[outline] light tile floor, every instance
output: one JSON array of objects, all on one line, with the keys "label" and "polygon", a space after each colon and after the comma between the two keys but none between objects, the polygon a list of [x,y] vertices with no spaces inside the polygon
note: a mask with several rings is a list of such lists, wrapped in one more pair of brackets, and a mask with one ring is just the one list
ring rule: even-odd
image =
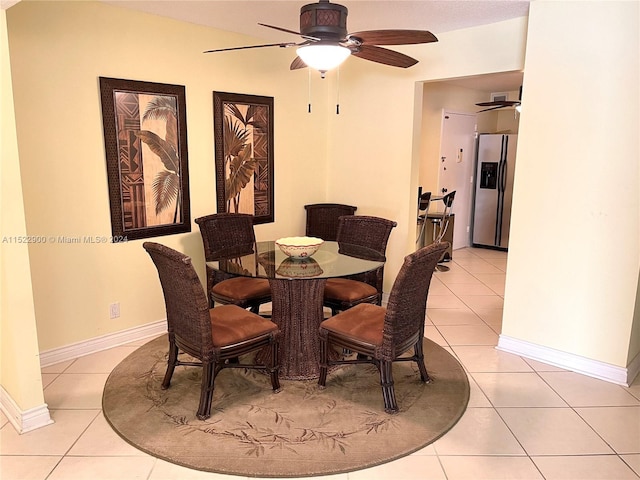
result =
[{"label": "light tile floor", "polygon": [[[328,477],[336,480],[415,479],[480,479],[617,480],[640,478],[640,378],[629,389],[495,350],[501,325],[506,259],[505,252],[468,248],[455,251],[449,272],[437,272],[431,285],[426,322],[426,335],[455,355],[468,372],[471,389],[469,407],[457,425],[439,440],[412,455],[374,468]],[[21,436],[17,434],[4,415],[0,414],[0,478],[8,480],[101,480],[236,479],[240,477],[207,473],[188,469],[159,460],[135,449],[119,438],[106,423],[101,411],[102,388],[111,369],[146,340],[43,368],[44,395],[56,423]]]}]

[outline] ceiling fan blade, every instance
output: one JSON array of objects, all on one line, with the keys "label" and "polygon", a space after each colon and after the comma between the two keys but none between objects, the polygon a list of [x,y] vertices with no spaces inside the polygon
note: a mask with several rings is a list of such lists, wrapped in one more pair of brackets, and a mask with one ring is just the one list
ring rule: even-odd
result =
[{"label": "ceiling fan blade", "polygon": [[490,108],[484,109],[477,112],[478,113],[495,110],[505,108],[505,106],[504,105],[500,105],[498,106],[494,106]]},{"label": "ceiling fan blade", "polygon": [[518,101],[492,101],[490,102],[484,102],[476,103],[476,106],[495,106],[506,107],[519,105],[522,102]]},{"label": "ceiling fan blade", "polygon": [[307,66],[298,55],[293,61],[290,66],[290,70],[293,70],[302,68],[306,68]]},{"label": "ceiling fan blade", "polygon": [[261,23],[257,23],[259,25],[277,30],[296,35],[298,35],[306,39],[316,41],[320,41],[321,39],[317,37],[315,37],[304,35],[299,32],[294,31],[280,27],[275,26]]},{"label": "ceiling fan blade", "polygon": [[348,35],[348,39],[352,38],[356,38],[361,42],[370,45],[394,45],[417,44],[436,42],[439,40],[430,32],[419,30],[376,30],[356,32]]},{"label": "ceiling fan blade", "polygon": [[352,55],[367,60],[396,67],[407,68],[418,63],[418,60],[398,52],[383,48],[371,45],[362,45],[352,52]]},{"label": "ceiling fan blade", "polygon": [[257,24],[259,25],[278,30],[283,32],[290,33],[296,35],[302,35],[298,32],[294,31],[280,27],[266,24],[260,23]]},{"label": "ceiling fan blade", "polygon": [[202,52],[205,53],[210,53],[228,51],[259,48],[270,47],[275,47],[275,46],[284,48],[289,47],[295,46],[299,44],[292,42],[282,43],[267,44],[247,46],[226,48],[209,50]]}]

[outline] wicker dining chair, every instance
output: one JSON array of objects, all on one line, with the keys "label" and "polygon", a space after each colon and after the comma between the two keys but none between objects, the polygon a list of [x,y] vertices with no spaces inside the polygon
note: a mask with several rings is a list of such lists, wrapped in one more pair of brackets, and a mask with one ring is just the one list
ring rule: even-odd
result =
[{"label": "wicker dining chair", "polygon": [[[146,241],[143,246],[150,256],[157,268],[165,300],[168,330],[169,350],[167,368],[162,384],[162,389],[169,388],[176,365],[202,366],[202,375],[200,401],[196,417],[203,420],[210,416],[215,378],[223,368],[246,368],[266,370],[269,374],[273,391],[277,393],[280,389],[278,356],[279,352],[278,338],[280,333],[276,324],[267,319],[234,305],[224,305],[210,309],[202,285],[189,257],[166,246]],[[241,363],[241,356],[266,347],[271,349],[267,365]],[[193,357],[200,362],[178,360],[180,351]]]},{"label": "wicker dining chair", "polygon": [[[321,351],[319,386],[325,387],[329,367],[333,365],[371,363],[375,365],[379,371],[385,410],[388,414],[398,412],[392,372],[392,363],[399,361],[416,361],[422,382],[430,382],[429,376],[424,363],[423,340],[427,298],[431,279],[438,261],[448,246],[447,241],[436,244],[431,244],[405,257],[404,262],[393,285],[388,302],[386,307],[364,303],[356,306],[324,321],[320,325]],[[335,347],[341,347],[345,350],[357,353],[357,358],[330,360],[329,353]],[[412,348],[413,356],[400,356]]]},{"label": "wicker dining chair", "polygon": [[[328,279],[325,287],[324,300],[324,306],[331,308],[333,315],[361,303],[370,303],[381,305],[383,288],[384,265],[372,271],[344,278],[336,278]],[[381,217],[354,215],[340,217],[337,238],[338,242],[366,247],[375,251],[384,258],[388,241],[392,230],[398,223]]]},{"label": "wicker dining chair", "polygon": [[326,241],[335,241],[337,237],[339,218],[344,215],[354,215],[358,207],[342,204],[326,203],[304,205],[306,212],[306,235],[309,236],[321,238]]},{"label": "wicker dining chair", "polygon": [[[238,305],[243,308],[250,308],[252,312],[258,314],[260,305],[271,302],[271,291],[268,280],[249,277],[235,276],[221,272],[207,266],[206,271],[208,296],[211,308],[217,303]],[[253,216],[248,214],[218,213],[196,218],[195,221],[199,227],[203,242],[206,261],[216,261],[215,252],[235,246],[252,244],[256,241],[253,223]]]}]

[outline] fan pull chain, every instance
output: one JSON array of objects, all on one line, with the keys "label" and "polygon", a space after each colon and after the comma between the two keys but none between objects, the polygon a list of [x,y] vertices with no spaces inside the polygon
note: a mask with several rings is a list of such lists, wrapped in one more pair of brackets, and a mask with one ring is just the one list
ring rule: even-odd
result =
[{"label": "fan pull chain", "polygon": [[308,113],[311,113],[311,68],[308,68]]},{"label": "fan pull chain", "polygon": [[336,114],[339,115],[340,111],[339,112],[340,104],[339,106],[340,92],[340,67],[338,67],[337,70],[337,89],[336,110]]}]

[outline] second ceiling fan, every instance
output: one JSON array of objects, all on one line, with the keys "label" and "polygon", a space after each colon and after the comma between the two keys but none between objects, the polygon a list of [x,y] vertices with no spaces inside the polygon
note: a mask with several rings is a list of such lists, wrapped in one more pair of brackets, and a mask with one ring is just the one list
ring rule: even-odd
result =
[{"label": "second ceiling fan", "polygon": [[519,100],[515,101],[503,100],[493,100],[489,102],[484,102],[476,103],[476,106],[485,107],[490,107],[484,109],[477,112],[478,113],[500,109],[510,107],[515,107],[518,112],[521,105],[522,91],[522,86],[520,86],[519,93]]},{"label": "second ceiling fan", "polygon": [[430,31],[393,29],[389,30],[373,30],[348,33],[346,23],[348,11],[346,7],[324,0],[306,5],[300,8],[300,33],[281,27],[259,23],[263,26],[303,37],[300,43],[291,42],[264,44],[208,50],[203,53],[208,53],[267,47],[298,47],[296,57],[290,65],[291,71],[308,66],[320,71],[322,77],[329,70],[338,66],[351,55],[374,62],[407,69],[419,61],[407,55],[380,46],[430,43],[439,41]]}]

